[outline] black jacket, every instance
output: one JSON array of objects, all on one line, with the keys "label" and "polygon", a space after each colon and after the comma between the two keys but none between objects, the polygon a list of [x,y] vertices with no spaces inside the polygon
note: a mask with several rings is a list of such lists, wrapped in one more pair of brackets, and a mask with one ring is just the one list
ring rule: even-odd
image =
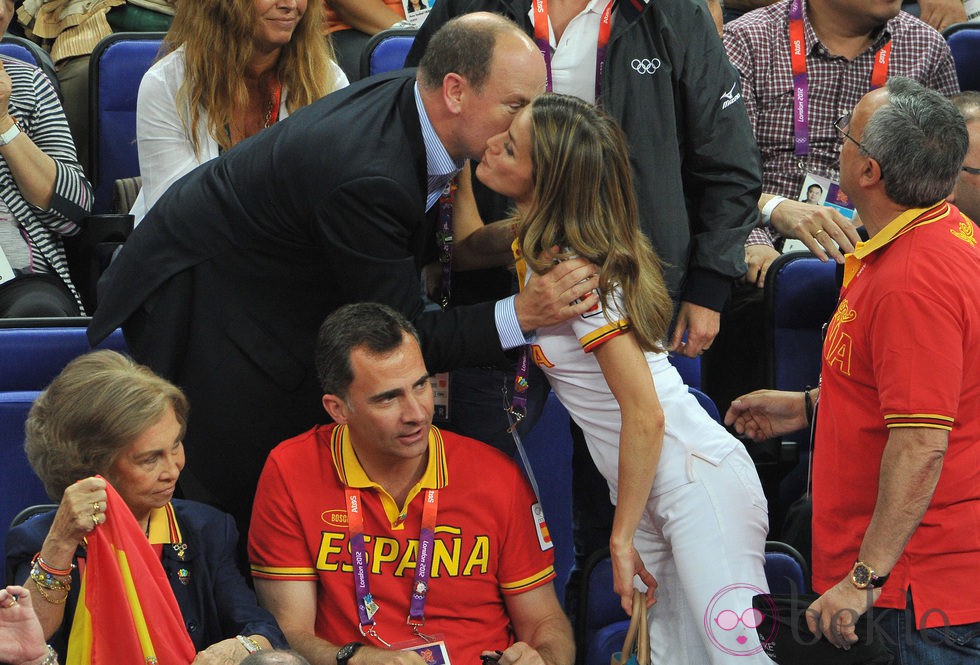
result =
[{"label": "black jacket", "polygon": [[[730,64],[722,44],[701,0],[656,0],[644,5],[641,0],[616,0],[611,39],[607,48],[601,91],[601,106],[619,122],[629,140],[642,228],[665,264],[665,275],[672,297],[720,311],[728,297],[733,279],[745,273],[743,242],[757,221],[757,203],[761,190],[761,171],[759,155],[738,88],[738,74]],[[450,18],[475,11],[490,11],[510,17],[533,36],[529,0],[438,0],[422,26],[407,60],[409,65],[417,65],[433,32]],[[642,73],[632,66],[634,61],[660,61],[655,71]]]}]

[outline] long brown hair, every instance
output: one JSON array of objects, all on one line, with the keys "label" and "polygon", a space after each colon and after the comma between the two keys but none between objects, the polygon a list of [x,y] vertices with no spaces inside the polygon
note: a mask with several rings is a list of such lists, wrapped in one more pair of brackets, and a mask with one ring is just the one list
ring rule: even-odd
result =
[{"label": "long brown hair", "polygon": [[529,268],[541,274],[553,266],[547,250],[557,245],[565,254],[585,257],[600,266],[599,292],[604,308],[610,306],[609,295],[618,286],[623,296],[622,309],[641,348],[647,351],[662,351],[673,309],[658,258],[640,229],[626,138],[613,119],[594,106],[572,96],[549,93],[536,97],[529,109],[531,124],[533,199],[528,213],[518,224],[518,242]]},{"label": "long brown hair", "polygon": [[[185,77],[177,96],[177,106],[185,129],[198,156],[201,148],[196,128],[202,114],[206,114],[209,134],[223,150],[232,147],[226,128],[247,105],[248,95],[243,74],[254,53],[254,40],[257,23],[253,0],[188,0],[177,4],[174,20],[164,40],[163,51],[168,52],[184,46]],[[333,52],[328,38],[320,34],[321,0],[309,0],[307,9],[297,25],[291,40],[282,49],[273,74],[287,91],[287,109],[291,113],[332,91],[332,83],[327,81]]]}]

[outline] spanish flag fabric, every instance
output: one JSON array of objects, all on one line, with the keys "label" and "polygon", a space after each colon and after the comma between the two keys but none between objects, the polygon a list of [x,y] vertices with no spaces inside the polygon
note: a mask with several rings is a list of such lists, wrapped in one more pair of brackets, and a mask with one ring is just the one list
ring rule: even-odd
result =
[{"label": "spanish flag fabric", "polygon": [[195,659],[195,649],[185,627],[181,613],[158,556],[123,499],[111,486],[107,486],[106,522],[95,528],[87,537],[87,558],[81,578],[80,594],[69,638],[67,665],[109,665],[145,663],[149,665],[187,665]]}]

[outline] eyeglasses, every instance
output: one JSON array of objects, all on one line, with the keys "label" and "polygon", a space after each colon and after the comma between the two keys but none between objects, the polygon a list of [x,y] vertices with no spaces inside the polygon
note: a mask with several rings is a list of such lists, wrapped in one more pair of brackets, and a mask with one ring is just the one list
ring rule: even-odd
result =
[{"label": "eyeglasses", "polygon": [[839,117],[834,123],[834,127],[843,139],[851,140],[864,154],[870,155],[861,143],[853,138],[846,130],[849,126],[852,113],[848,112]]},{"label": "eyeglasses", "polygon": [[962,170],[973,175],[980,175],[980,168],[967,166],[963,165]]}]

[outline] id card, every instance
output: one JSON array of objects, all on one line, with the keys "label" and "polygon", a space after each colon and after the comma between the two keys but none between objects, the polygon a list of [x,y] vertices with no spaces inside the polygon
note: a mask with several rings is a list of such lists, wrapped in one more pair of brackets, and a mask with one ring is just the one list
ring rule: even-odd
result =
[{"label": "id card", "polygon": [[[802,202],[832,208],[848,219],[853,219],[856,214],[853,204],[837,183],[828,178],[811,173],[807,173],[797,199]],[[796,239],[787,239],[783,247],[783,253],[795,251],[808,251],[807,247],[800,241]]]},{"label": "id card", "polygon": [[399,650],[412,651],[419,655],[427,665],[449,665],[450,661],[444,640],[438,640],[415,646],[410,646],[404,647],[396,645]]},{"label": "id card", "polygon": [[405,12],[406,19],[410,22],[417,28],[421,26],[425,20],[430,10],[430,7],[434,0],[402,0],[403,8]]}]

